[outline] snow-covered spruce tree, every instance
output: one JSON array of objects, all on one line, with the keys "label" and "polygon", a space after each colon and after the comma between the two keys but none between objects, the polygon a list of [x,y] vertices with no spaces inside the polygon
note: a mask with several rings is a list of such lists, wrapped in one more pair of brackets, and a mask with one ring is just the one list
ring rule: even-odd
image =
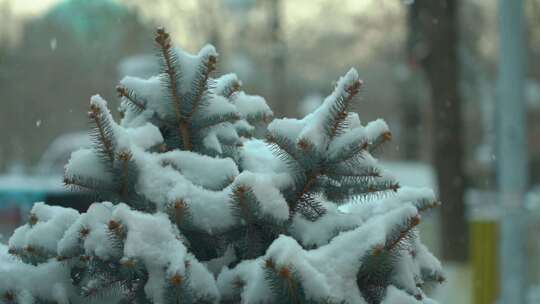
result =
[{"label": "snow-covered spruce tree", "polygon": [[338,81],[333,91],[315,112],[301,119],[274,119],[263,98],[242,93],[240,82],[234,74],[212,77],[218,55],[212,46],[206,46],[195,56],[172,47],[169,35],[159,28],[155,37],[163,72],[149,79],[125,77],[118,88],[122,118],[119,125],[114,121],[104,100],[98,96],[92,96],[88,115],[93,125],[93,148],[75,151],[66,167],[65,182],[68,186],[93,192],[101,203],[93,203],[86,213],[79,214],[76,210],[35,203],[27,224],[17,229],[9,241],[9,247],[0,247],[0,302],[7,303],[431,303],[422,290],[425,284],[443,281],[440,265],[420,241],[417,227],[421,212],[438,204],[430,190],[401,188],[378,164],[371,154],[392,137],[386,125],[381,119],[362,126],[357,115],[349,111],[362,86],[356,71],[352,69]]}]

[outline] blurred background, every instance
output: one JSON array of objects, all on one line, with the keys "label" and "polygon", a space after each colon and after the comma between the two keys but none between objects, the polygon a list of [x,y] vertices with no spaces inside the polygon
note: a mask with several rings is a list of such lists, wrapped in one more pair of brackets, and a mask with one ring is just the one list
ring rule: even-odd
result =
[{"label": "blurred background", "polygon": [[176,44],[191,52],[196,52],[206,43],[214,44],[220,54],[218,72],[236,72],[247,92],[264,96],[278,117],[300,117],[312,111],[332,89],[334,81],[351,67],[358,68],[365,85],[358,111],[364,123],[382,116],[392,128],[393,140],[379,157],[403,185],[434,188],[444,205],[425,217],[421,230],[424,240],[445,265],[448,281],[433,294],[444,303],[540,303],[540,105],[540,0],[294,0],[0,0],[0,226],[1,242],[6,242],[14,228],[25,221],[26,212],[34,201],[43,201],[84,210],[91,200],[81,194],[65,191],[62,185],[63,166],[73,150],[88,145],[86,112],[90,95],[100,93],[114,108],[120,104],[114,88],[123,75],[146,77],[157,73],[153,42],[153,30],[163,24],[172,34]]}]

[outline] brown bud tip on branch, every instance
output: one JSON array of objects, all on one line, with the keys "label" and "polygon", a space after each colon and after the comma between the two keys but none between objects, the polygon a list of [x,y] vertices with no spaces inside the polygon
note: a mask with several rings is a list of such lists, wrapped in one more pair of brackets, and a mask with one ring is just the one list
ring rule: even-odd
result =
[{"label": "brown bud tip on branch", "polygon": [[165,30],[163,27],[159,27],[156,31],[155,39],[156,43],[162,47],[162,48],[167,49],[171,47],[170,35]]},{"label": "brown bud tip on branch", "polygon": [[420,222],[421,220],[420,215],[417,215],[412,218],[411,218],[410,222],[410,226],[411,228],[416,226],[421,223]]},{"label": "brown bud tip on branch", "polygon": [[121,161],[126,162],[130,160],[131,160],[132,154],[128,151],[122,151],[124,152],[120,152],[117,157]]},{"label": "brown bud tip on branch", "polygon": [[270,123],[273,119],[273,115],[269,114],[265,114],[267,115],[264,115],[263,120],[264,123]]},{"label": "brown bud tip on branch", "polygon": [[109,231],[110,230],[116,230],[120,228],[120,226],[119,222],[118,222],[114,220],[110,220],[108,224]]},{"label": "brown bud tip on branch", "polygon": [[173,274],[175,275],[171,276],[169,280],[172,285],[177,286],[181,285],[182,283],[182,276],[178,274]]},{"label": "brown bud tip on branch", "polygon": [[35,248],[32,246],[29,245],[25,247],[24,250],[31,254],[34,253],[35,253]]},{"label": "brown bud tip on branch", "polygon": [[272,269],[274,269],[275,266],[273,260],[271,259],[266,259],[265,262],[265,268]]},{"label": "brown bud tip on branch", "polygon": [[118,237],[121,237],[123,233],[123,227],[120,222],[114,220],[110,220],[108,224],[108,229]]},{"label": "brown bud tip on branch", "polygon": [[243,288],[245,286],[245,282],[242,279],[238,278],[233,281],[233,287],[239,289]]},{"label": "brown bud tip on branch", "polygon": [[216,69],[217,61],[217,57],[213,55],[210,55],[208,58],[207,67],[209,72],[214,71]]},{"label": "brown bud tip on branch", "polygon": [[90,107],[90,111],[88,112],[88,116],[89,118],[94,120],[98,118],[101,112],[101,109],[97,106],[94,104],[93,103]]},{"label": "brown bud tip on branch", "polygon": [[80,229],[79,234],[82,237],[80,238],[85,238],[90,232],[90,230],[88,228],[84,227]]},{"label": "brown bud tip on branch", "polygon": [[363,150],[367,150],[369,146],[369,145],[368,141],[364,141],[360,146],[360,149]]},{"label": "brown bud tip on branch", "polygon": [[185,209],[187,205],[183,199],[178,199],[180,200],[175,201],[174,206],[173,204],[174,208],[178,211],[181,211]]},{"label": "brown bud tip on branch", "polygon": [[161,152],[163,153],[168,151],[168,148],[166,144],[164,143],[160,145],[158,149],[160,153]]},{"label": "brown bud tip on branch", "polygon": [[241,87],[242,86],[240,81],[235,81],[232,86],[232,92],[235,92],[240,91]]},{"label": "brown bud tip on branch", "polygon": [[442,276],[438,276],[437,279],[436,279],[439,284],[441,284],[445,282],[446,280],[446,278]]},{"label": "brown bud tip on branch", "polygon": [[122,86],[117,86],[116,89],[118,96],[119,97],[124,97],[128,96],[128,92],[126,88]]},{"label": "brown bud tip on branch", "polygon": [[351,95],[356,95],[359,91],[362,85],[363,85],[363,81],[361,80],[357,80],[359,81],[356,81],[351,85],[344,90]]},{"label": "brown bud tip on branch", "polygon": [[134,267],[136,263],[135,260],[134,260],[130,258],[126,259],[124,259],[120,261],[121,265],[128,268],[132,268]]},{"label": "brown bud tip on branch", "polygon": [[30,226],[35,226],[33,225],[37,224],[38,220],[37,216],[33,213],[31,213],[29,219]]},{"label": "brown bud tip on branch", "polygon": [[384,250],[384,245],[376,245],[373,250],[373,255],[376,256],[380,255]]},{"label": "brown bud tip on branch", "polygon": [[96,119],[97,116],[96,113],[95,113],[91,111],[90,110],[87,114],[89,118],[93,120]]},{"label": "brown bud tip on branch", "polygon": [[390,141],[392,138],[392,133],[390,132],[386,132],[382,134],[382,137],[384,141]]},{"label": "brown bud tip on branch", "polygon": [[236,196],[240,196],[240,197],[244,196],[247,191],[248,191],[246,186],[242,185],[238,185],[240,186],[235,187],[233,191]]},{"label": "brown bud tip on branch", "polygon": [[303,138],[301,139],[300,139],[298,143],[298,147],[302,150],[305,151],[309,150],[312,146],[312,145],[307,139]]},{"label": "brown bud tip on branch", "polygon": [[290,267],[284,266],[280,268],[279,272],[279,276],[283,278],[290,279],[292,275],[291,276],[291,272],[289,268]]}]

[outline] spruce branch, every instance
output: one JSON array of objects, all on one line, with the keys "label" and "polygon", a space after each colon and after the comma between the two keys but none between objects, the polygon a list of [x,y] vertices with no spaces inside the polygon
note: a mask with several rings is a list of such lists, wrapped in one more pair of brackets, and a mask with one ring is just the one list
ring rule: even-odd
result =
[{"label": "spruce branch", "polygon": [[92,103],[88,115],[89,117],[95,125],[94,132],[91,134],[94,139],[94,141],[97,145],[97,150],[100,154],[104,154],[109,161],[110,166],[114,163],[114,141],[112,132],[112,122],[109,113],[103,113],[103,109],[95,103]]},{"label": "spruce branch", "polygon": [[384,245],[380,245],[375,247],[373,253],[375,255],[380,255],[384,251],[389,252],[393,250],[406,239],[410,237],[410,233],[420,222],[420,218],[419,214],[409,218],[399,227],[392,233],[389,234]]},{"label": "spruce branch", "polygon": [[392,139],[392,135],[391,132],[384,132],[378,136],[368,144],[368,151],[372,154],[376,153],[382,146],[384,143],[388,142]]},{"label": "spruce branch", "polygon": [[177,226],[181,226],[187,224],[186,221],[190,220],[189,206],[184,199],[177,199],[169,204],[169,216],[172,222],[176,223]]},{"label": "spruce branch", "polygon": [[440,284],[444,283],[446,280],[446,279],[443,274],[442,274],[437,271],[433,271],[425,269],[422,269],[421,272],[422,280],[426,282],[436,282]]},{"label": "spruce branch", "polygon": [[210,116],[199,119],[197,122],[196,128],[200,131],[200,130],[210,128],[218,125],[224,123],[231,123],[231,124],[241,119],[241,116],[237,113],[232,112],[234,113],[228,113]]},{"label": "spruce branch", "polygon": [[368,141],[364,138],[359,138],[354,141],[343,147],[337,152],[332,154],[326,161],[327,166],[334,166],[340,163],[345,163],[355,158],[363,159],[362,158],[366,157],[362,154],[369,151],[369,145]]},{"label": "spruce branch", "polygon": [[419,212],[424,212],[433,208],[439,207],[441,204],[441,202],[439,201],[435,201],[423,199],[418,200],[420,201],[415,202],[415,206],[416,206]]},{"label": "spruce branch", "polygon": [[359,180],[381,178],[382,176],[381,170],[379,168],[371,166],[364,167],[359,169],[355,167],[349,168],[349,166],[335,166],[327,167],[325,166],[326,170],[324,170],[326,176],[330,177],[330,178],[338,180],[352,178],[358,178]]},{"label": "spruce branch", "polygon": [[217,57],[213,55],[209,55],[202,64],[199,64],[198,70],[196,74],[197,75],[193,81],[193,86],[195,89],[193,95],[190,112],[188,114],[186,120],[188,124],[191,124],[192,119],[196,112],[200,107],[202,102],[203,96],[208,89],[208,84],[211,72],[215,70],[217,61]]},{"label": "spruce branch", "polygon": [[125,238],[127,234],[126,230],[124,226],[121,222],[117,221],[118,220],[111,219],[108,223],[107,227],[108,229],[108,234],[110,238],[113,242],[115,246],[120,247],[123,245],[123,241]]},{"label": "spruce branch", "polygon": [[100,192],[112,192],[113,190],[108,183],[102,182],[95,179],[85,177],[77,175],[73,175],[69,176],[65,174],[63,180],[64,185],[68,188],[74,191],[81,191]]},{"label": "spruce branch", "polygon": [[221,93],[221,95],[227,98],[231,98],[233,94],[240,91],[242,87],[242,83],[235,77],[225,84],[225,85]]},{"label": "spruce branch", "polygon": [[342,133],[346,126],[346,119],[348,115],[348,111],[353,101],[355,96],[359,93],[360,89],[363,84],[362,80],[356,78],[352,83],[345,87],[343,92],[337,92],[338,96],[336,97],[335,101],[329,109],[330,115],[327,120],[326,125],[330,127],[328,130],[330,139],[332,139],[337,135]]},{"label": "spruce branch", "polygon": [[287,265],[279,267],[275,264],[273,260],[269,258],[264,261],[265,278],[270,284],[271,289],[276,297],[280,302],[286,300],[285,303],[298,304],[302,303],[303,295],[300,284],[297,280],[295,271],[292,267]]},{"label": "spruce branch", "polygon": [[300,161],[297,154],[295,144],[286,137],[272,132],[268,132],[266,136],[266,142],[269,146],[275,156],[276,156],[286,163],[290,168],[294,168],[300,165]]},{"label": "spruce branch", "polygon": [[233,190],[232,194],[233,200],[233,211],[248,224],[252,224],[255,220],[252,216],[252,211],[250,206],[247,200],[253,200],[255,199],[251,189],[244,185],[236,185]]},{"label": "spruce branch", "polygon": [[30,215],[28,221],[29,226],[32,227],[37,224],[39,220],[36,214],[34,213],[30,213]]},{"label": "spruce branch", "polygon": [[165,64],[165,72],[168,78],[168,86],[172,100],[174,110],[179,134],[179,136],[182,140],[182,145],[185,150],[192,150],[188,125],[182,115],[182,107],[178,84],[179,80],[179,73],[175,67],[176,59],[172,49],[170,36],[163,27],[159,27],[156,32],[155,41],[158,45],[160,49],[162,58]]},{"label": "spruce branch", "polygon": [[326,213],[326,211],[321,203],[310,193],[306,193],[299,201],[295,209],[300,212],[305,218],[313,222],[315,221]]},{"label": "spruce branch", "polygon": [[121,180],[120,193],[121,197],[126,198],[128,197],[129,191],[130,181],[131,183],[130,176],[130,172],[129,168],[130,166],[130,162],[132,159],[132,154],[128,151],[124,151],[120,153],[119,153],[117,157],[118,159],[121,163]]},{"label": "spruce branch", "polygon": [[143,111],[147,108],[144,102],[138,100],[136,94],[133,92],[134,91],[123,86],[117,86],[116,89],[118,96],[119,97],[124,99],[122,100],[127,100],[129,104],[139,112]]},{"label": "spruce branch", "polygon": [[297,196],[293,203],[289,205],[291,212],[291,217],[297,212],[299,212],[307,219],[311,221],[316,221],[320,217],[324,215],[326,211],[320,202],[317,201],[311,192],[312,189],[321,173],[314,172],[308,174],[301,190],[297,195]]}]

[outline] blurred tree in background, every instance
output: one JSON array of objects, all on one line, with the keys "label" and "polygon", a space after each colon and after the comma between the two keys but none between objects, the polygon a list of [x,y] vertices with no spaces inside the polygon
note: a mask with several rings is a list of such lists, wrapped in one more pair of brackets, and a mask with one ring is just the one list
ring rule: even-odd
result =
[{"label": "blurred tree in background", "polygon": [[0,123],[0,136],[2,143],[3,154],[26,161],[36,159],[53,138],[72,128],[81,129],[86,127],[86,121],[81,114],[87,104],[88,96],[100,91],[110,98],[114,93],[114,88],[109,84],[118,81],[116,66],[119,60],[128,55],[152,51],[145,41],[151,34],[150,27],[141,23],[136,12],[130,10],[110,0],[73,0],[64,2],[55,7],[42,17],[32,20],[25,24],[22,33],[22,40],[13,48],[3,49],[0,88],[2,96],[3,114]]},{"label": "blurred tree in background", "polygon": [[415,55],[426,73],[427,78],[431,88],[431,98],[434,121],[433,127],[434,141],[433,159],[439,186],[440,198],[444,203],[442,207],[441,226],[443,239],[442,244],[443,259],[454,261],[466,261],[468,251],[467,224],[465,218],[464,189],[465,175],[463,164],[464,143],[462,136],[461,97],[459,88],[460,78],[458,51],[459,38],[458,15],[459,2],[452,0],[417,0],[411,6],[411,30],[417,37]]}]

